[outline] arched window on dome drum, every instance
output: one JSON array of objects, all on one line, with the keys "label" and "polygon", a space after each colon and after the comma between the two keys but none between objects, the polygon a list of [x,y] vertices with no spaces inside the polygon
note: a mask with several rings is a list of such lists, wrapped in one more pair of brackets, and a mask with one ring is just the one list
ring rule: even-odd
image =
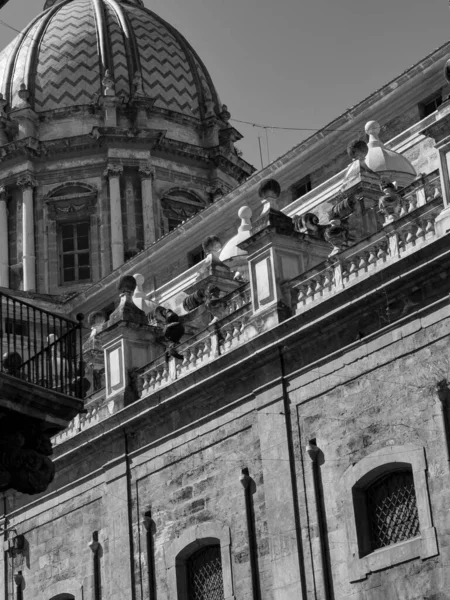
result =
[{"label": "arched window on dome drum", "polygon": [[387,473],[370,484],[365,491],[367,506],[367,512],[370,540],[370,546],[372,551],[418,536],[420,532],[420,525],[412,470],[402,470]]},{"label": "arched window on dome drum", "polygon": [[202,547],[190,556],[186,561],[188,588],[188,600],[224,600],[224,591],[220,544]]},{"label": "arched window on dome drum", "polygon": [[161,227],[164,234],[174,230],[185,221],[190,218],[205,207],[206,203],[193,193],[186,190],[178,189],[173,189],[165,194],[161,201],[162,215],[162,220]]}]

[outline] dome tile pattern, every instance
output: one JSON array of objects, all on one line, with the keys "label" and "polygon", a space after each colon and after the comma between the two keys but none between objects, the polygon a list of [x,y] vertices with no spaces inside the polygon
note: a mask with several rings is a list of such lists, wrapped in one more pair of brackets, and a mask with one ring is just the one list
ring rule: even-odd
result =
[{"label": "dome tile pattern", "polygon": [[97,37],[93,12],[90,0],[77,0],[62,7],[51,19],[41,40],[36,74],[34,94],[36,111],[49,110],[71,105],[88,104],[96,93],[100,92],[100,75],[97,46]]},{"label": "dome tile pattern", "polygon": [[141,76],[143,93],[154,100],[154,107],[188,115],[200,119],[212,113],[220,114],[220,100],[203,63],[188,42],[172,27],[142,5],[140,0],[61,0],[56,2],[48,0],[45,11],[0,54],[0,90],[13,108],[19,105],[18,91],[23,83],[30,93],[30,103],[36,113],[65,107],[90,104],[103,93],[102,81],[107,69],[114,81],[116,95],[130,97],[135,91],[136,74]]},{"label": "dome tile pattern", "polygon": [[199,117],[198,102],[198,94],[190,65],[179,43],[166,27],[141,10],[130,7],[128,11],[139,48],[141,73],[142,71],[144,92],[156,99],[155,106],[161,106],[179,112],[187,112],[195,116]]}]

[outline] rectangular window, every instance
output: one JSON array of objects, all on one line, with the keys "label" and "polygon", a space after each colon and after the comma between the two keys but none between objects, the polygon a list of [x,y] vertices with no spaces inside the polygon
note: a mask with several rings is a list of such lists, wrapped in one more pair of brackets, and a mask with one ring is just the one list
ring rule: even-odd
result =
[{"label": "rectangular window", "polygon": [[62,282],[66,283],[82,281],[89,281],[91,278],[90,253],[90,227],[88,222],[63,224],[60,229],[61,245],[61,262]]},{"label": "rectangular window", "polygon": [[292,188],[292,199],[295,200],[299,198],[307,193],[312,190],[312,185],[311,180],[309,175],[308,175],[295,184]]},{"label": "rectangular window", "polygon": [[424,118],[436,111],[438,107],[442,104],[442,95],[440,91],[439,93],[425,100],[419,104],[420,117],[423,119]]}]

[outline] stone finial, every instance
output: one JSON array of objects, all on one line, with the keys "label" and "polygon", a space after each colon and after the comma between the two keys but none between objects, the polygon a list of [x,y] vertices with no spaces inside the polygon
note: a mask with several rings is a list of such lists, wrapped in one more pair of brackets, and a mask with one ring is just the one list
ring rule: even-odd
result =
[{"label": "stone finial", "polygon": [[211,255],[215,258],[219,259],[219,255],[222,249],[222,244],[219,237],[212,235],[205,238],[202,244],[203,250],[206,256]]},{"label": "stone finial", "polygon": [[274,179],[267,179],[261,183],[258,192],[259,196],[263,203],[263,209],[262,216],[271,209],[279,211],[278,202],[279,197],[281,193],[281,188],[279,183]]},{"label": "stone finial", "polygon": [[238,229],[238,233],[239,232],[251,231],[252,227],[251,219],[252,215],[252,211],[250,207],[244,206],[239,209],[238,213],[238,217],[241,219],[241,223]]},{"label": "stone finial", "polygon": [[252,225],[251,221],[252,211],[249,206],[243,206],[238,210],[238,215],[241,220],[237,233],[225,244],[220,254],[219,259],[223,261],[246,255],[246,251],[239,248],[239,244],[248,239],[251,235]]},{"label": "stone finial", "polygon": [[136,288],[133,295],[133,301],[135,305],[147,315],[154,313],[157,306],[157,304],[151,300],[147,298],[143,288],[145,280],[144,275],[137,273],[133,275],[136,282]]},{"label": "stone finial", "polygon": [[230,112],[228,111],[228,107],[224,104],[223,103],[221,110],[220,117],[223,121],[227,122],[230,120],[231,116]]},{"label": "stone finial", "polygon": [[120,300],[119,305],[110,316],[108,323],[109,326],[121,321],[138,324],[147,324],[146,314],[133,302],[133,294],[137,286],[135,278],[129,275],[125,275],[120,277],[117,288],[120,294]]},{"label": "stone finial", "polygon": [[365,159],[368,153],[369,148],[366,142],[362,140],[352,140],[347,147],[347,152],[350,158],[353,160],[365,161]]},{"label": "stone finial", "polygon": [[115,96],[115,84],[114,80],[111,75],[109,70],[106,70],[104,76],[102,80],[102,84],[104,88],[104,95],[107,96]]},{"label": "stone finial", "polygon": [[133,294],[137,286],[137,283],[134,277],[129,275],[125,275],[120,277],[118,284],[118,289],[121,295],[126,294]]}]

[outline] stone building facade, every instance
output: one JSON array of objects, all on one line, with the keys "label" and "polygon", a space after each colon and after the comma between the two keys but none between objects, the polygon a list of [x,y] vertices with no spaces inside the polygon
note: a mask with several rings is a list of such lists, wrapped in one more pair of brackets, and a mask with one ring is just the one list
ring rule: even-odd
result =
[{"label": "stone building facade", "polygon": [[[180,34],[136,0],[48,0],[43,13],[1,55],[0,277],[2,293],[72,319],[79,312],[89,315],[83,348],[89,384],[82,413],[52,439],[56,477],[45,492],[32,496],[13,491],[3,493],[4,560],[0,562],[0,588],[5,599],[40,600],[345,600],[443,600],[450,597],[448,487],[450,483],[449,377],[450,313],[448,282],[450,105],[446,69],[450,44],[446,44],[257,174],[233,148],[239,138],[201,60]],[[365,131],[355,142],[354,129]]]}]

